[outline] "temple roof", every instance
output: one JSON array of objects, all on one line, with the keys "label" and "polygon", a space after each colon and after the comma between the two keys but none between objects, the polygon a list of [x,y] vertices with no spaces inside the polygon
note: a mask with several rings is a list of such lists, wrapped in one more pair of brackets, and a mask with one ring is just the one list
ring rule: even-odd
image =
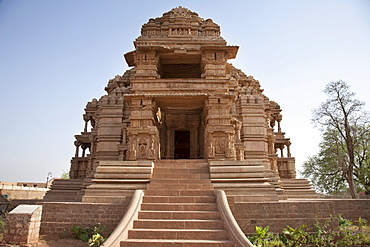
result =
[{"label": "temple roof", "polygon": [[163,39],[188,40],[196,41],[205,40],[211,40],[222,45],[226,43],[220,35],[220,27],[210,19],[204,19],[199,17],[197,13],[193,12],[186,8],[180,6],[165,13],[161,17],[149,19],[147,23],[142,26],[141,35],[135,42],[135,46],[140,44],[143,41],[163,41]]}]

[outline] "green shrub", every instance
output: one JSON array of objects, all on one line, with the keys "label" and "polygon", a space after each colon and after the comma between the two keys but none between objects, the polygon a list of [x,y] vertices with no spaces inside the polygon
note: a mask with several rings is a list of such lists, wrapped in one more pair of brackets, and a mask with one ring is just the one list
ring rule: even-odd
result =
[{"label": "green shrub", "polygon": [[92,236],[88,241],[89,246],[92,247],[99,247],[105,240],[103,236],[101,234],[97,233],[93,235]]},{"label": "green shrub", "polygon": [[3,233],[3,232],[5,228],[5,223],[0,217],[0,234]]},{"label": "green shrub", "polygon": [[249,237],[249,239],[255,246],[260,247],[277,247],[284,246],[282,242],[279,240],[278,236],[277,236],[272,233],[268,232],[269,228],[267,225],[265,228],[255,226],[256,233]]},{"label": "green shrub", "polygon": [[289,227],[285,228],[279,236],[280,240],[285,244],[283,245],[290,247],[297,246],[301,246],[302,244],[306,244],[308,241],[308,233],[304,230],[307,226],[305,225],[303,225],[299,228],[295,229],[291,227],[287,226]]},{"label": "green shrub", "polygon": [[106,228],[99,223],[97,226],[84,228],[77,226],[72,227],[71,230],[72,232],[76,233],[78,239],[79,239],[85,242],[88,242],[88,246],[93,247],[97,247],[101,245],[105,240],[104,236],[102,235],[106,232]]},{"label": "green shrub", "polygon": [[268,225],[264,228],[256,226],[256,233],[250,236],[249,239],[256,247],[285,246],[289,247],[310,246],[320,247],[325,246],[344,247],[349,246],[370,244],[370,226],[368,222],[361,218],[354,222],[344,219],[340,214],[336,217],[331,217],[327,220],[321,223],[317,219],[313,228],[309,229],[304,225],[296,229],[288,226],[279,234],[275,234],[268,232],[269,228]]},{"label": "green shrub", "polygon": [[75,226],[71,228],[71,231],[75,233],[76,233],[78,239],[83,240],[81,241],[87,242],[89,239],[89,235],[91,235],[91,229],[89,228],[82,228],[79,226]]}]

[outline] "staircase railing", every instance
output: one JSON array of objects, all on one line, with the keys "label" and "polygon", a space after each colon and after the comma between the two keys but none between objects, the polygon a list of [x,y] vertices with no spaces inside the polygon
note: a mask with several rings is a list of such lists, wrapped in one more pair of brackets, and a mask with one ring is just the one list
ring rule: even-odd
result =
[{"label": "staircase railing", "polygon": [[133,228],[133,224],[134,220],[138,219],[138,213],[141,207],[142,200],[144,193],[142,190],[136,190],[133,195],[130,203],[125,214],[121,220],[107,240],[100,246],[107,247],[120,247],[120,242],[128,238],[128,231]]},{"label": "staircase railing", "polygon": [[226,230],[230,233],[232,240],[237,244],[242,247],[252,247],[254,246],[248,239],[245,235],[240,228],[231,211],[228,202],[227,197],[224,191],[222,190],[217,190],[216,192],[217,202],[217,206],[219,210],[222,219],[225,223]]}]

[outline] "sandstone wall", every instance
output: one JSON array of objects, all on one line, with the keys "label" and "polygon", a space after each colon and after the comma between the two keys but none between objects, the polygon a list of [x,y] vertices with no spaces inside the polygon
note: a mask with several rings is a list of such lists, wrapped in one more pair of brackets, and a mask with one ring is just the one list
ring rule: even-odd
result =
[{"label": "sandstone wall", "polygon": [[288,225],[295,228],[299,227],[303,224],[310,226],[314,224],[316,219],[323,220],[328,219],[330,215],[335,216],[341,214],[343,218],[351,220],[356,220],[360,217],[370,221],[370,200],[349,200],[327,200],[305,201],[291,201],[269,202],[247,203],[234,203],[231,207],[232,212],[243,232],[247,234],[247,235],[255,232],[255,226],[269,226],[269,231],[277,233],[282,231]]},{"label": "sandstone wall", "polygon": [[[345,219],[355,220],[361,217],[370,221],[370,200],[319,200],[315,201],[291,201],[269,202],[258,202],[232,203],[231,209],[243,232],[249,235],[255,232],[255,226],[269,226],[271,232],[279,232],[288,225],[292,227],[299,227],[303,224],[308,225],[313,225],[316,219],[323,220],[328,219],[331,215],[335,216],[340,213]],[[55,237],[67,237],[72,234],[70,230],[73,226],[87,227],[100,223],[110,231],[114,229],[121,219],[126,211],[128,205],[118,204],[78,203],[72,203],[48,202],[43,204],[43,211],[40,234]]]},{"label": "sandstone wall", "polygon": [[19,186],[15,186],[23,189],[0,189],[0,194],[3,195],[7,195],[7,198],[8,200],[13,199],[41,199],[45,196],[46,190],[47,189],[37,189],[33,188],[29,189],[28,187],[24,188],[23,188]]},{"label": "sandstone wall", "polygon": [[119,204],[85,203],[73,203],[69,202],[65,203],[55,202],[48,202],[46,203],[42,203],[43,207],[42,220],[41,224],[40,235],[45,235],[55,237],[68,237],[72,235],[71,228],[74,226],[88,227],[95,226],[99,223],[106,227],[108,232],[111,232],[120,221],[127,209],[127,205]]}]

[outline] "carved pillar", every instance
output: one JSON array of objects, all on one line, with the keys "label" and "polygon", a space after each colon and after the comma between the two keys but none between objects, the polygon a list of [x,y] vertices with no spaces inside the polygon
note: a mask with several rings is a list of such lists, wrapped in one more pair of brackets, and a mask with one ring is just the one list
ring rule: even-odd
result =
[{"label": "carved pillar", "polygon": [[198,135],[198,132],[196,127],[192,127],[190,130],[190,158],[197,158],[197,153],[198,143],[197,139]]},{"label": "carved pillar", "polygon": [[281,133],[281,124],[282,116],[283,115],[279,114],[277,116],[277,120],[276,118],[278,125],[278,132]]},{"label": "carved pillar", "polygon": [[79,157],[79,148],[81,144],[79,141],[75,141],[74,144],[76,147],[75,156],[76,158]]},{"label": "carved pillar", "polygon": [[171,133],[172,132],[168,127],[167,125],[167,132],[166,130],[167,135],[166,138],[167,136],[166,155],[166,159],[170,159],[171,157],[171,145],[172,147],[171,142],[172,144],[171,138],[171,136],[172,138]]},{"label": "carved pillar", "polygon": [[[150,141],[148,153],[148,158],[150,159],[154,159],[155,157],[156,150],[156,146],[155,144],[156,142],[155,137],[152,133],[152,135],[150,135]],[[158,152],[159,154],[159,151]]]},{"label": "carved pillar", "polygon": [[133,135],[129,135],[129,139],[128,143],[129,149],[128,151],[127,160],[136,160],[137,158],[136,146],[137,140],[136,140],[137,138],[135,134],[131,134]]},{"label": "carved pillar", "polygon": [[212,136],[212,134],[208,134],[208,139],[207,137],[208,141],[207,140],[208,144],[208,158],[212,159],[213,158],[215,157],[215,147],[214,140]]}]

